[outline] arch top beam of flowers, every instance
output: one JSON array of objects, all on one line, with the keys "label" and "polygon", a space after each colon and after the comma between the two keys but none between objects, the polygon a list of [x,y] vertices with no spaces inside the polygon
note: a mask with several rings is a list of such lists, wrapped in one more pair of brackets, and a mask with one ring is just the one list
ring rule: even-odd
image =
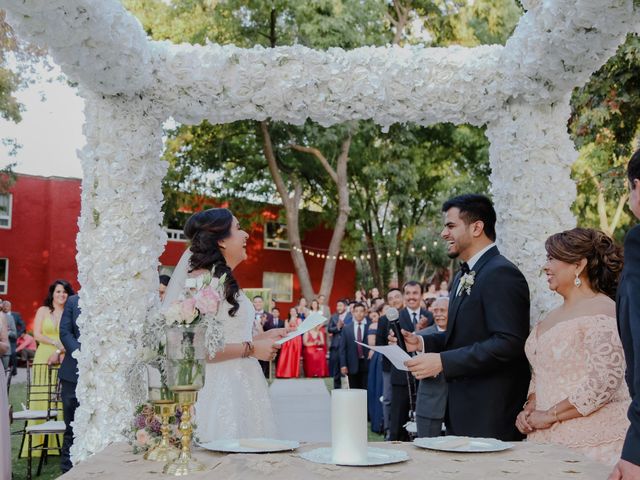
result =
[{"label": "arch top beam of flowers", "polygon": [[639,23],[631,0],[559,0],[554,2],[531,0],[525,3],[529,7],[506,46],[484,46],[472,48],[367,47],[348,51],[336,48],[325,51],[315,51],[301,46],[245,49],[213,44],[205,46],[182,45],[148,40],[139,22],[116,0],[0,0],[19,32],[31,41],[48,47],[54,59],[69,77],[97,93],[131,95],[144,93],[165,106],[165,114],[185,123],[198,123],[205,119],[217,124],[244,119],[274,119],[300,125],[309,117],[324,125],[357,119],[371,119],[382,125],[410,121],[425,125],[446,121],[481,125],[495,120],[504,104],[519,99],[534,104],[548,104],[559,101],[573,88],[586,82],[590,74],[602,65]]}]

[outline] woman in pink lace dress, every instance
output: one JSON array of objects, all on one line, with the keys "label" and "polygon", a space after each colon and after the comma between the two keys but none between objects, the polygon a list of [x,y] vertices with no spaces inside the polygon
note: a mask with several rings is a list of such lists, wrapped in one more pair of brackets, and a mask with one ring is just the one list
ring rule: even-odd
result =
[{"label": "woman in pink lace dress", "polygon": [[564,302],[534,327],[526,343],[525,350],[532,367],[532,378],[527,401],[516,421],[516,427],[533,442],[562,444],[600,462],[613,465],[619,459],[628,424],[626,414],[630,401],[628,390],[624,381],[625,363],[623,351],[616,325],[614,296],[622,263],[621,251],[608,236],[597,230],[577,228],[550,236],[546,243],[547,261],[544,268],[550,289],[562,295]]}]

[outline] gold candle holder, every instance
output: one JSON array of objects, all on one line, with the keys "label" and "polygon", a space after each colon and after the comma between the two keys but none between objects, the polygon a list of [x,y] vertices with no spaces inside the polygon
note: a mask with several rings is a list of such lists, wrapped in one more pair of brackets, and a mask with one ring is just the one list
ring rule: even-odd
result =
[{"label": "gold candle holder", "polygon": [[203,464],[192,458],[191,452],[192,432],[192,426],[190,412],[190,408],[196,402],[198,391],[189,386],[185,387],[182,386],[172,387],[175,400],[177,404],[181,405],[182,411],[182,415],[179,430],[181,434],[181,449],[178,457],[166,464],[163,470],[164,473],[175,476],[184,476],[196,472],[205,470],[206,468]]},{"label": "gold candle holder", "polygon": [[162,422],[161,429],[161,438],[160,442],[148,451],[144,456],[146,460],[162,462],[166,463],[179,457],[180,450],[169,443],[169,418],[175,413],[175,402],[172,400],[153,400],[154,412],[161,417]]}]

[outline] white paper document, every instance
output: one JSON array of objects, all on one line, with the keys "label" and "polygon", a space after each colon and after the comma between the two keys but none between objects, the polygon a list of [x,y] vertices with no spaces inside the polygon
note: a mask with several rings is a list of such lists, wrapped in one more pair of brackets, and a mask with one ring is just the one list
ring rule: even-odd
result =
[{"label": "white paper document", "polygon": [[355,342],[376,352],[380,353],[388,359],[393,365],[396,369],[404,371],[408,371],[408,369],[403,363],[411,358],[409,354],[396,345],[376,346],[371,346],[357,341]]},{"label": "white paper document", "polygon": [[292,339],[305,333],[327,322],[327,319],[321,314],[317,312],[314,312],[307,317],[298,327],[296,330],[291,332],[286,336],[281,339],[276,341],[275,344],[281,345]]}]

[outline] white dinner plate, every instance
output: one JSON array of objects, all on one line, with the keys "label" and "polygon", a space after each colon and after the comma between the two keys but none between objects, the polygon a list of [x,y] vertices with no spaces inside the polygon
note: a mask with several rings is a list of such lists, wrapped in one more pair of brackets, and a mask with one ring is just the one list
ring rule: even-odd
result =
[{"label": "white dinner plate", "polygon": [[230,453],[267,453],[287,451],[292,451],[299,447],[299,441],[294,441],[264,438],[251,438],[249,439],[241,439],[219,440],[199,444],[200,447],[212,451]]},{"label": "white dinner plate", "polygon": [[505,450],[512,448],[512,444],[493,438],[467,437],[455,436],[439,436],[441,437],[423,438],[416,438],[413,443],[419,447],[434,450],[450,452],[466,452],[470,453],[489,452],[496,452]]},{"label": "white dinner plate", "polygon": [[367,458],[365,462],[351,463],[344,462],[336,463],[332,457],[332,448],[327,448],[319,448],[309,451],[300,453],[299,456],[304,459],[315,463],[348,466],[371,466],[391,464],[405,461],[409,459],[408,454],[402,450],[385,449],[368,447],[367,454]]}]

